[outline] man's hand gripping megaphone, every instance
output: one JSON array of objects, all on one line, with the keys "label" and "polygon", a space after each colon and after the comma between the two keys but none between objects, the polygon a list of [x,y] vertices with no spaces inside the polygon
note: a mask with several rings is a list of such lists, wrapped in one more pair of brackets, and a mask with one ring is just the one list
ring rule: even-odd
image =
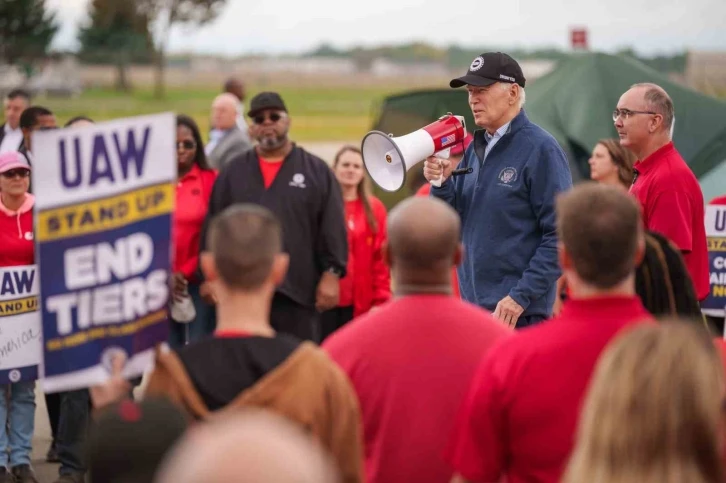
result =
[{"label": "man's hand gripping megaphone", "polygon": [[456,168],[452,164],[450,158],[450,148],[445,149],[436,153],[425,160],[423,173],[427,181],[433,186],[440,187],[443,182],[450,177],[452,172]]}]

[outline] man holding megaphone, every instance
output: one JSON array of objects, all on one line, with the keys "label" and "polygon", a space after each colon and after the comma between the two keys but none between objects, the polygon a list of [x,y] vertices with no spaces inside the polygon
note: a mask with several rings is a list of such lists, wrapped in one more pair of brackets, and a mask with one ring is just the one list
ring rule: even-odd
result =
[{"label": "man holding megaphone", "polygon": [[[452,88],[466,86],[470,106],[478,129],[458,168],[447,159],[431,157],[424,162],[424,176],[433,184],[431,194],[449,203],[460,214],[465,257],[458,269],[461,298],[492,311],[495,317],[512,327],[524,327],[538,323],[550,316],[555,297],[555,286],[560,273],[558,261],[554,203],[557,194],[572,187],[572,179],[566,155],[553,137],[528,119],[523,108],[525,97],[525,78],[519,64],[507,54],[490,52],[475,57],[465,75],[449,82]],[[466,175],[451,177],[455,168]]]}]

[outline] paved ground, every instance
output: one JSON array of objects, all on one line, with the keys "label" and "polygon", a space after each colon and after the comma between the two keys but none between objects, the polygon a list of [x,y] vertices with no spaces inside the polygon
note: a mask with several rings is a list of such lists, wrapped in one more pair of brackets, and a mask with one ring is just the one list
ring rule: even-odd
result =
[{"label": "paved ground", "polygon": [[[46,453],[51,443],[51,433],[44,396],[41,391],[36,390],[36,408],[35,431],[33,442],[32,463],[38,479],[40,483],[53,483],[58,476],[58,469],[59,465],[46,463],[45,460]],[[345,144],[359,145],[360,141],[354,141],[348,142],[329,142],[299,143],[302,147],[332,164],[333,157],[339,148]]]},{"label": "paved ground", "polygon": [[50,483],[54,482],[58,475],[58,465],[46,463],[45,458],[46,454],[51,442],[51,432],[46,408],[44,395],[40,390],[36,389],[36,405],[35,434],[33,439],[32,464],[36,472],[37,477],[40,483]]}]

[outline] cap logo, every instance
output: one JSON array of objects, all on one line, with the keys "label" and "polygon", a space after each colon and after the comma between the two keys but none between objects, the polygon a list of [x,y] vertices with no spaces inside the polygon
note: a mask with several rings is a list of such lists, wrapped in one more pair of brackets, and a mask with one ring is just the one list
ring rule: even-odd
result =
[{"label": "cap logo", "polygon": [[476,71],[480,69],[483,65],[484,64],[484,60],[481,56],[477,56],[472,62],[470,66],[470,71]]},{"label": "cap logo", "polygon": [[506,75],[501,74],[500,73],[499,78],[505,80],[512,82],[515,82],[515,79],[512,77]]}]

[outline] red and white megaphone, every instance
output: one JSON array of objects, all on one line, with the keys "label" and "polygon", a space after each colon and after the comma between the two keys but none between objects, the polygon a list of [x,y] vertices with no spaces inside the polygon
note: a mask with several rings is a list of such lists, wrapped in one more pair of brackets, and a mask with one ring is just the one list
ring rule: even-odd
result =
[{"label": "red and white megaphone", "polygon": [[[449,157],[450,148],[459,142],[463,143],[466,135],[466,129],[464,117],[449,113],[432,123],[412,133],[395,138],[380,131],[370,131],[363,139],[361,148],[364,166],[375,184],[385,191],[394,192],[399,190],[404,185],[407,172],[415,165],[434,155],[445,159]],[[429,182],[435,186],[440,186],[442,180],[434,180]]]}]

